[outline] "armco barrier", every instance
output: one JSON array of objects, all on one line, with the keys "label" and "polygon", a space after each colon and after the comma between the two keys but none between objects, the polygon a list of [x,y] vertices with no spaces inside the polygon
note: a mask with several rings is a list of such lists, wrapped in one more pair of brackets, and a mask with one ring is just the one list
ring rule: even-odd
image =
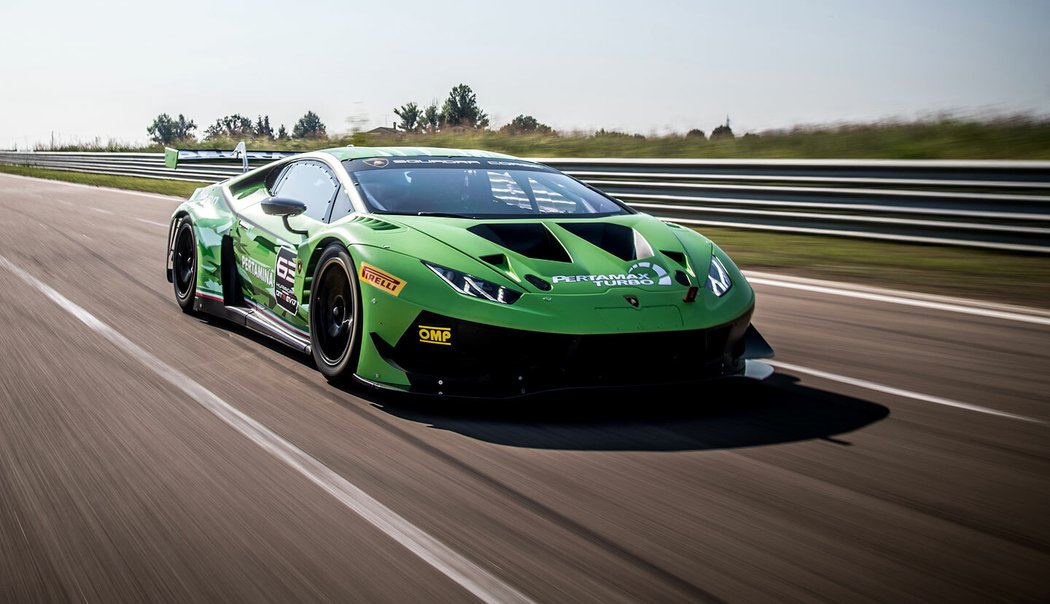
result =
[{"label": "armco barrier", "polygon": [[[562,170],[644,212],[685,224],[897,240],[1050,253],[1050,161],[746,160],[594,159],[538,158],[540,162]],[[241,173],[239,164],[216,162],[165,168],[163,153],[15,152],[0,152],[0,163],[93,173],[204,182],[215,182]]]}]

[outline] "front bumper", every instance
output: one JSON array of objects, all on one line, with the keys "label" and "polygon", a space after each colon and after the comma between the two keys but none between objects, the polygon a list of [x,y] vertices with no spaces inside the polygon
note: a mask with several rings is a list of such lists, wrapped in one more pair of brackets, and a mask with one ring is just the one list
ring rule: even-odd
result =
[{"label": "front bumper", "polygon": [[385,362],[407,374],[411,392],[463,396],[489,396],[504,397],[564,388],[659,384],[702,381],[744,374],[749,343],[761,338],[750,324],[752,309],[730,322],[704,329],[654,332],[582,335],[552,334],[505,328],[461,320],[423,311],[393,347],[375,334],[369,334],[376,349]]}]

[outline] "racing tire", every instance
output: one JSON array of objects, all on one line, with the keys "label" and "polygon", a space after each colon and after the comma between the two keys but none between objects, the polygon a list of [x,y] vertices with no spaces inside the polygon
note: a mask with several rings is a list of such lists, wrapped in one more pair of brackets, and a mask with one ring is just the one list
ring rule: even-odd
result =
[{"label": "racing tire", "polygon": [[355,372],[360,348],[361,316],[360,289],[354,263],[345,248],[338,244],[331,244],[323,251],[315,269],[312,282],[309,309],[309,318],[311,349],[316,366],[330,382],[347,383]]},{"label": "racing tire", "polygon": [[197,250],[197,244],[192,222],[190,218],[184,216],[177,225],[172,252],[172,279],[176,300],[183,312],[192,314],[196,295],[197,269],[198,265]]}]

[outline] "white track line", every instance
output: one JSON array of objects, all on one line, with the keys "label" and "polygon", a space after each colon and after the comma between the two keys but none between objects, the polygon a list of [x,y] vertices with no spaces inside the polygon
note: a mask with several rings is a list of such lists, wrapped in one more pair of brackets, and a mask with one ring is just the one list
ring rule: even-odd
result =
[{"label": "white track line", "polygon": [[958,408],[991,415],[1045,425],[1045,421],[1025,416],[999,411],[985,407],[933,396],[883,385],[877,383],[778,361],[767,360],[766,363],[783,370],[805,374],[827,380],[854,386],[895,396]]},{"label": "white track line", "polygon": [[166,227],[170,226],[166,223],[139,218],[135,218],[135,220],[148,224],[153,225],[160,227]]},{"label": "white track line", "polygon": [[[952,312],[1005,320],[1050,326],[1050,316],[1001,309],[975,301],[953,298],[933,296],[913,296],[891,290],[876,290],[872,288],[847,288],[851,284],[838,284],[807,279],[791,279],[775,275],[767,277],[752,273],[747,273],[747,279],[749,283],[866,300]],[[1038,313],[1038,309],[1032,309],[1031,313]]]},{"label": "white track line", "polygon": [[484,602],[532,602],[526,596],[423,531],[308,454],[231,405],[198,383],[140,347],[81,307],[0,255],[0,265],[45,295],[63,309],[161,378],[180,390],[216,416],[327,492],[359,516]]}]

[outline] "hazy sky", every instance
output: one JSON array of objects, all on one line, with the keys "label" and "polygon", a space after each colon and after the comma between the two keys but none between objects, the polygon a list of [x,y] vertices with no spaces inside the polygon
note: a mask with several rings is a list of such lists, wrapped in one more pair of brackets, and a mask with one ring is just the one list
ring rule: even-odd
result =
[{"label": "hazy sky", "polygon": [[269,114],[274,124],[290,125],[309,108],[318,113],[333,133],[350,130],[352,117],[367,128],[394,120],[391,108],[409,101],[441,100],[459,82],[471,84],[496,127],[522,112],[560,129],[614,128],[643,133],[702,129],[708,132],[729,114],[737,132],[816,123],[917,117],[940,111],[1050,113],[1050,0],[877,0],[600,1],[460,2],[455,0],[285,1],[222,2],[214,0],[136,1],[0,0],[0,148],[48,140],[53,130],[61,141],[99,137],[144,142],[146,126],[157,113],[185,113],[203,128],[225,113]]}]

